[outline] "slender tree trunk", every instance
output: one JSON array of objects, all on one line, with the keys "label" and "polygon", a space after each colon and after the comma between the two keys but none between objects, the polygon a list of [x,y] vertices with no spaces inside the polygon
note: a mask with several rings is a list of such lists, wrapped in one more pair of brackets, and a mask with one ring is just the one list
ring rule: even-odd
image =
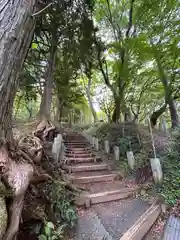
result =
[{"label": "slender tree trunk", "polygon": [[11,125],[12,117],[12,109],[15,96],[18,86],[19,80],[18,82],[20,72],[33,36],[35,24],[35,19],[31,16],[34,10],[35,6],[35,1],[19,0],[9,1],[11,0],[0,0],[0,23],[1,27],[0,36],[0,133],[1,137],[10,138],[12,137],[12,129]]},{"label": "slender tree trunk", "polygon": [[129,122],[133,121],[133,118],[130,110],[124,103],[124,120]]},{"label": "slender tree trunk", "polygon": [[154,46],[153,47],[154,55],[157,65],[159,72],[160,78],[164,88],[165,96],[165,102],[168,104],[170,113],[171,119],[172,128],[179,126],[179,118],[177,112],[177,111],[172,94],[171,87],[168,81],[168,79],[166,75],[160,60],[159,54]]},{"label": "slender tree trunk", "polygon": [[56,104],[56,118],[54,118],[58,121],[60,121],[62,116],[62,112],[64,100],[63,99],[59,99],[57,95]]},{"label": "slender tree trunk", "polygon": [[94,120],[94,122],[97,122],[98,120],[98,118],[95,110],[90,96],[87,94],[89,104]]},{"label": "slender tree trunk", "polygon": [[171,118],[172,128],[174,128],[178,126],[179,126],[179,119],[177,111],[174,100],[170,99],[169,99],[168,103],[169,105],[169,109]]},{"label": "slender tree trunk", "polygon": [[94,119],[94,122],[97,122],[98,121],[98,117],[93,105],[90,93],[91,81],[91,77],[89,77],[88,80],[88,86],[86,88],[86,93],[88,100],[91,111]]},{"label": "slender tree trunk", "polygon": [[56,46],[52,46],[49,58],[47,69],[45,77],[45,83],[44,90],[41,101],[40,108],[38,114],[38,118],[43,119],[50,119],[50,115],[52,99],[53,80],[53,74],[55,62]]},{"label": "slender tree trunk", "polygon": [[17,102],[17,104],[14,115],[14,119],[16,120],[19,110],[21,101],[23,96],[19,96],[19,98]]}]

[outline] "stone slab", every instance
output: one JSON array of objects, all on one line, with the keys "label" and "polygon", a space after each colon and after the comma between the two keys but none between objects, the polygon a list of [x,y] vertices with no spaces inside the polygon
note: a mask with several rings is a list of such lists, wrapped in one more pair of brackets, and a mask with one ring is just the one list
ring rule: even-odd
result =
[{"label": "stone slab", "polygon": [[161,212],[161,208],[160,205],[152,204],[147,210],[135,223],[120,239],[121,240],[139,240],[143,238],[147,233],[157,219]]},{"label": "stone slab", "polygon": [[98,204],[91,207],[97,214],[102,223],[105,228],[109,233],[112,236],[113,240],[119,240],[122,235],[134,224],[147,209],[149,206],[148,204],[138,199],[125,199],[127,200],[123,200],[112,202]]},{"label": "stone slab", "polygon": [[163,240],[180,240],[180,219],[177,218],[171,215],[168,220],[166,225],[164,233]]}]

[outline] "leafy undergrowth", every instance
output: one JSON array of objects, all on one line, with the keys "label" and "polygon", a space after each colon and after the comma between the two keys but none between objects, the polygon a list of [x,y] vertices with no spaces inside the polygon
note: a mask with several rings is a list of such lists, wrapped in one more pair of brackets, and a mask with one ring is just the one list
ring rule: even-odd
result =
[{"label": "leafy undergrowth", "polygon": [[[122,157],[126,157],[126,152],[131,149],[135,154],[145,150],[147,156],[152,157],[153,155],[153,151],[152,147],[150,134],[148,128],[148,127],[142,125],[138,125],[131,122],[122,123],[118,124],[98,122],[94,124],[78,125],[74,125],[74,130],[87,133],[93,136],[98,137],[102,147],[104,144],[104,140],[109,140],[110,146],[110,151],[113,152],[113,146],[119,146],[121,150],[120,153]],[[154,128],[153,132],[156,149],[158,155],[161,155],[168,143],[168,137],[163,133],[155,129]]]},{"label": "leafy undergrowth", "polygon": [[52,210],[54,221],[45,221],[42,228],[41,229],[38,233],[39,237],[37,238],[40,240],[57,240],[64,239],[65,230],[70,227],[70,228],[74,227],[75,224],[77,219],[76,215],[76,211],[74,205],[72,195],[59,181],[55,181],[53,184],[47,185],[47,187],[43,189],[44,192],[48,197],[49,202]]},{"label": "leafy undergrowth", "polygon": [[162,159],[163,168],[164,176],[164,181],[162,186],[159,190],[160,194],[164,198],[165,202],[173,206],[172,210],[176,215],[180,217],[180,129],[176,129],[172,134],[172,135],[169,147],[166,150]]}]

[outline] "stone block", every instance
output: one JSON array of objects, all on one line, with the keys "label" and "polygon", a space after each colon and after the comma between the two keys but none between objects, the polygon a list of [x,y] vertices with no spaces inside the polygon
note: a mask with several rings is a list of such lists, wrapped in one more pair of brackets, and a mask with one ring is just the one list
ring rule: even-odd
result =
[{"label": "stone block", "polygon": [[160,160],[159,158],[151,158],[150,160],[152,172],[154,181],[156,184],[162,184],[163,180],[163,174],[161,165]]},{"label": "stone block", "polygon": [[110,141],[106,140],[104,142],[104,148],[106,153],[109,154],[110,150],[109,142]]},{"label": "stone block", "polygon": [[114,159],[117,161],[119,161],[120,157],[120,151],[118,146],[114,146]]},{"label": "stone block", "polygon": [[126,153],[127,155],[128,164],[131,170],[133,170],[135,166],[135,160],[134,155],[132,151],[129,151]]}]

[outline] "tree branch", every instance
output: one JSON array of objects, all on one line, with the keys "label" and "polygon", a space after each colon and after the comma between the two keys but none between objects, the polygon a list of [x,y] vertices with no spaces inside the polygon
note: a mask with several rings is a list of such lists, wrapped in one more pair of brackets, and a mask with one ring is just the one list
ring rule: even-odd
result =
[{"label": "tree branch", "polygon": [[54,3],[49,3],[48,5],[39,11],[33,14],[32,13],[32,17],[34,17],[42,13],[43,12],[53,4]]},{"label": "tree branch", "polygon": [[126,33],[126,37],[128,40],[129,36],[129,35],[132,25],[133,10],[135,0],[131,0],[131,2],[129,14],[129,20],[128,27]]}]

